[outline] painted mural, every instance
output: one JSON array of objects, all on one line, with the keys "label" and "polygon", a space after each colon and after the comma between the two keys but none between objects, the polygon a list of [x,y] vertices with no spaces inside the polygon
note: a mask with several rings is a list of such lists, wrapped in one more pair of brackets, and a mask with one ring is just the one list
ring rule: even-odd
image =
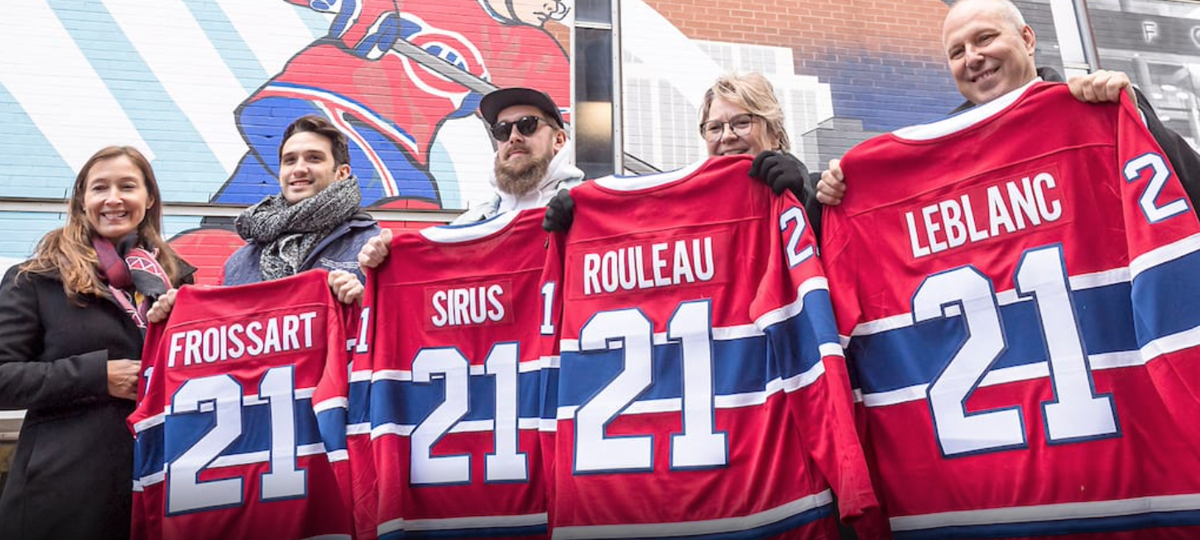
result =
[{"label": "painted mural", "polygon": [[[212,203],[245,206],[277,192],[278,136],[295,117],[312,113],[327,116],[349,136],[353,169],[368,207],[458,209],[486,196],[494,146],[475,110],[481,96],[497,86],[532,86],[548,92],[570,118],[570,59],[557,37],[567,35],[571,5],[559,0],[465,0],[402,2],[394,0],[267,0],[215,2],[211,0],[34,0],[8,5],[0,15],[0,44],[6,52],[0,59],[0,154],[9,167],[0,177],[0,196],[59,201],[67,195],[75,171],[92,152],[106,144],[133,144],[152,160],[168,203]],[[170,215],[166,231],[183,254],[209,271],[240,243],[224,218]],[[2,211],[0,217],[7,235],[0,242],[0,264],[23,259],[43,233],[61,224],[61,213]]]},{"label": "painted mural", "polygon": [[[364,204],[377,209],[461,209],[487,197],[494,145],[475,109],[481,96],[497,86],[530,86],[550,92],[569,120],[575,111],[582,132],[618,123],[625,159],[659,171],[684,166],[706,154],[696,129],[702,93],[722,71],[759,71],[775,83],[795,152],[814,170],[873,134],[940,117],[961,101],[947,70],[940,40],[947,0],[878,1],[872,0],[620,0],[621,118],[586,123],[587,103],[573,110],[568,39],[575,0],[24,0],[0,9],[0,155],[0,269],[26,257],[40,237],[65,219],[52,203],[65,198],[75,171],[94,150],[108,144],[133,144],[152,159],[168,203],[176,203],[165,224],[174,245],[202,270],[201,281],[213,282],[227,254],[241,244],[225,216],[276,191],[278,135],[293,118],[313,112],[331,118],[350,138],[353,170],[362,188]],[[1089,3],[1103,67],[1128,71],[1160,109],[1160,118],[1194,142],[1200,130],[1195,61],[1197,10],[1183,3],[1154,0],[1097,0]],[[1050,0],[1016,0],[1038,35],[1037,64],[1061,69]]]}]

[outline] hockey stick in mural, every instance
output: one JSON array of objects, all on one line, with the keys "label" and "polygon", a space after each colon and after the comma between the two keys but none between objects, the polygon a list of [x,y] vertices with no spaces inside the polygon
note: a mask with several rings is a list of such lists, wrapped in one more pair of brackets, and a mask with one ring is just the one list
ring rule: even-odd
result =
[{"label": "hockey stick in mural", "polygon": [[462,85],[478,93],[485,95],[499,88],[495,85],[489,82],[455,66],[449,62],[404,39],[397,39],[391,49],[444,77],[454,82]]},{"label": "hockey stick in mural", "polygon": [[[459,68],[444,59],[433,54],[410,42],[403,39],[397,39],[392,47],[393,51],[410,59],[444,77],[483,95],[487,94],[498,89],[496,85]],[[638,174],[661,172],[660,168],[625,151],[625,168]]]}]

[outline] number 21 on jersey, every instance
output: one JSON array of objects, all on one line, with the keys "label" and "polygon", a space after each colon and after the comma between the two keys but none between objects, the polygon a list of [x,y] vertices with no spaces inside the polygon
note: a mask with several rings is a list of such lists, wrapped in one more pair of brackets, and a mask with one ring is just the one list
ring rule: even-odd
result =
[{"label": "number 21 on jersey", "polygon": [[[912,298],[914,324],[953,315],[947,309],[954,305],[963,318],[969,336],[929,386],[927,392],[937,437],[943,453],[947,457],[1026,447],[1026,431],[1019,406],[996,410],[967,413],[966,402],[1007,347],[1005,334],[992,281],[973,266],[965,266],[927,277]],[[1061,244],[1026,250],[1017,268],[1013,279],[1018,297],[1035,302],[1048,355],[1049,372],[1055,398],[1041,405],[1049,443],[1068,443],[1116,436],[1120,431],[1111,395],[1098,395],[1094,389],[1090,367],[1074,313]]]}]

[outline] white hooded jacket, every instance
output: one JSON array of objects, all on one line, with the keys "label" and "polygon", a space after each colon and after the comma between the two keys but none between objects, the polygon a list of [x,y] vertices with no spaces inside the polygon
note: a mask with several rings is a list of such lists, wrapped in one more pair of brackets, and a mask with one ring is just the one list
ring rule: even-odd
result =
[{"label": "white hooded jacket", "polygon": [[557,152],[550,162],[547,174],[536,190],[523,195],[517,196],[501,191],[498,186],[494,173],[489,174],[489,183],[496,195],[492,199],[471,208],[452,221],[452,225],[468,224],[484,220],[505,212],[546,206],[552,197],[561,189],[569,189],[581,183],[585,173],[570,163],[570,159],[573,154],[573,141],[569,138],[561,149]]}]

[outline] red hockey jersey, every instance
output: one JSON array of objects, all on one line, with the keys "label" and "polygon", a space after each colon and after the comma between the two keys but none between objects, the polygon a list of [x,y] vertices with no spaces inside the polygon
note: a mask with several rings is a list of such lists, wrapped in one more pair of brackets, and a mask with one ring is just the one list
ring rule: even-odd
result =
[{"label": "red hockey jersey", "polygon": [[325,271],[310,271],[290,278],[243,286],[211,288],[187,287],[180,289],[169,321],[151,328],[143,364],[148,382],[129,424],[137,438],[134,487],[135,531],[148,540],[254,539],[283,540],[351,538],[351,509],[342,495],[344,488],[326,457],[312,406],[313,389],[327,370],[345,371],[347,360],[342,308],[329,293]]},{"label": "red hockey jersey", "polygon": [[389,259],[370,276],[367,293],[371,322],[364,351],[356,355],[356,372],[365,368],[371,372],[368,412],[376,476],[378,537],[382,538],[547,537],[547,523],[544,469],[538,427],[543,393],[542,368],[555,346],[553,279],[544,279],[544,268],[557,269],[558,261],[547,262],[549,236],[541,228],[543,209],[506,213],[479,224],[430,228],[396,235]]},{"label": "red hockey jersey", "polygon": [[861,397],[865,442],[873,452],[878,488],[897,538],[1008,538],[1075,533],[1077,538],[1198,538],[1200,519],[1200,401],[1195,390],[1200,379],[1200,227],[1180,184],[1131,103],[1096,105],[1077,102],[1063,85],[1036,83],[957,116],[870,139],[847,153],[841,165],[853,187],[841,206],[826,208],[823,248],[837,316]]},{"label": "red hockey jersey", "polygon": [[561,355],[554,379],[557,427],[553,467],[552,529],[555,538],[837,538],[832,502],[836,494],[843,516],[853,518],[876,504],[853,423],[851,393],[829,303],[827,286],[802,209],[790,192],[781,197],[748,177],[749,157],[713,158],[679,171],[643,177],[599,179],[572,190],[577,211],[566,244]]}]

